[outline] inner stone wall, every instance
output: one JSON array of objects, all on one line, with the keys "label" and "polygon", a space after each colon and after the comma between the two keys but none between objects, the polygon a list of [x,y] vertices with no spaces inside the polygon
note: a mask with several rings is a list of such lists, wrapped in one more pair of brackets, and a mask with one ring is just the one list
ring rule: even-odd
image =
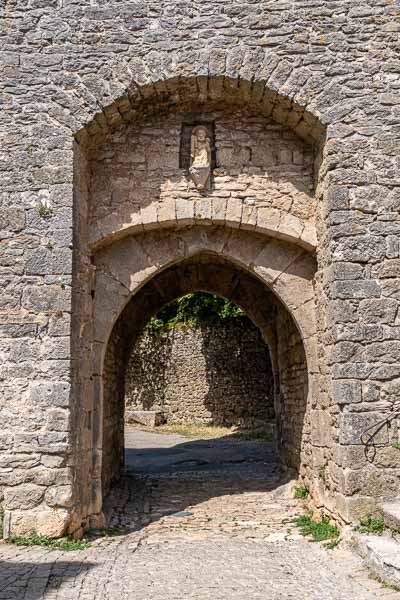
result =
[{"label": "inner stone wall", "polygon": [[127,410],[161,410],[168,421],[188,422],[192,421],[229,426],[233,425],[262,427],[274,424],[274,389],[272,369],[268,347],[262,340],[260,332],[248,319],[243,322],[197,327],[186,325],[155,332],[145,331],[134,345],[126,371],[125,404]]},{"label": "inner stone wall", "polygon": [[[103,380],[104,388],[103,392],[106,399],[103,408],[103,418],[106,425],[103,429],[102,434],[102,447],[107,448],[107,452],[103,453],[102,485],[103,493],[107,494],[111,486],[120,478],[120,468],[123,464],[124,460],[123,412],[124,410],[124,374],[125,358],[122,337],[120,327],[117,326],[109,341],[104,362],[104,375]],[[116,363],[120,368],[116,369]]]},{"label": "inner stone wall", "polygon": [[288,313],[278,306],[276,321],[276,337],[277,341],[276,348],[279,378],[279,384],[277,388],[279,392],[276,404],[278,412],[278,442],[284,463],[304,475],[308,475],[311,464],[310,455],[311,451],[309,415],[307,411],[308,381],[307,363],[303,344],[299,333]]}]

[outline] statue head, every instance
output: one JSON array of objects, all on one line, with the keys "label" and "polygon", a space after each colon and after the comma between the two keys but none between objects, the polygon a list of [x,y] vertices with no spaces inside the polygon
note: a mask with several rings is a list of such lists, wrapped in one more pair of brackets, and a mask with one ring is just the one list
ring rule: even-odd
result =
[{"label": "statue head", "polygon": [[207,128],[201,125],[199,125],[194,128],[192,132],[192,136],[195,136],[198,141],[202,142],[206,141],[209,137]]}]

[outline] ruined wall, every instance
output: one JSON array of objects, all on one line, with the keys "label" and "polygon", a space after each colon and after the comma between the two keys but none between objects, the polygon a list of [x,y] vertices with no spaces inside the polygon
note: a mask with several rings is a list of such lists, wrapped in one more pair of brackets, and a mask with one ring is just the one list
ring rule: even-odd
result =
[{"label": "ruined wall", "polygon": [[179,326],[160,332],[145,332],[134,345],[126,373],[125,401],[127,410],[161,410],[169,421],[196,421],[221,425],[266,426],[275,423],[273,377],[268,347],[264,344],[258,329],[248,320],[243,323],[199,327]]}]

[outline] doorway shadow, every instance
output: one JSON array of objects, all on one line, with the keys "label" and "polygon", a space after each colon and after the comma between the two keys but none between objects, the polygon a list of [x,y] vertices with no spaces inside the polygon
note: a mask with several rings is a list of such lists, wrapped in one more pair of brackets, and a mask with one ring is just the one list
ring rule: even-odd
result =
[{"label": "doorway shadow", "polygon": [[120,481],[114,486],[104,502],[104,509],[108,526],[121,529],[121,534],[138,531],[150,523],[171,516],[180,517],[190,513],[191,509],[212,499],[227,496],[231,497],[248,493],[267,493],[276,490],[293,479],[294,473],[289,471],[280,463],[278,454],[273,443],[268,442],[238,439],[230,435],[212,439],[196,439],[182,442],[182,436],[153,434],[137,429],[127,435],[127,444],[125,453],[126,465]]}]

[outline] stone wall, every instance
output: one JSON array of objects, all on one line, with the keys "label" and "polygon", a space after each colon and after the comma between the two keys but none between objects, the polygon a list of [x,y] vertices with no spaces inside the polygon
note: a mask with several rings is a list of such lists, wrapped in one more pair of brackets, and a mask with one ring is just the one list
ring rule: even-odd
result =
[{"label": "stone wall", "polygon": [[[0,9],[2,23],[0,67],[1,108],[0,125],[1,150],[0,347],[1,356],[0,405],[2,427],[0,481],[4,496],[6,533],[26,532],[34,526],[39,533],[56,534],[78,530],[88,516],[101,513],[101,491],[96,488],[101,466],[102,365],[111,328],[138,285],[157,273],[163,258],[151,253],[152,264],[141,263],[140,247],[130,281],[122,281],[119,305],[113,274],[90,270],[100,248],[115,245],[120,238],[168,226],[171,246],[182,227],[216,225],[261,234],[315,252],[318,262],[313,298],[318,310],[318,335],[296,316],[304,345],[318,340],[318,372],[307,364],[318,383],[312,391],[311,426],[312,461],[325,463],[326,479],[310,481],[312,495],[326,508],[348,521],[375,508],[376,500],[393,497],[399,473],[396,451],[390,444],[398,438],[396,425],[377,430],[376,424],[392,416],[397,404],[400,376],[399,283],[400,279],[399,222],[399,9],[397,0],[260,2],[147,2],[35,0],[3,3]],[[275,122],[316,148],[318,157],[315,219],[304,220],[285,210],[246,202],[247,189],[233,189],[243,174],[217,175],[231,186],[229,197],[194,194],[165,203],[164,189],[176,190],[180,183],[168,177],[155,201],[153,180],[143,205],[137,210],[138,195],[123,192],[130,176],[136,187],[135,168],[123,173],[113,209],[102,196],[99,202],[105,218],[94,218],[95,197],[89,192],[91,156],[99,161],[103,144],[114,146],[116,130],[126,146],[125,128],[140,130],[163,116],[169,124],[176,114],[189,113],[201,101],[206,112],[223,101],[232,99],[243,115],[250,105],[252,114]],[[269,275],[277,264],[273,258],[258,271],[294,313],[298,306],[289,263],[280,262],[285,283]],[[259,254],[242,250],[242,263],[251,271]],[[245,139],[239,162],[253,178]],[[205,249],[205,231],[186,247]],[[234,143],[219,159],[232,161],[239,144]],[[172,161],[176,161],[176,123],[171,127]],[[372,427],[374,444],[363,442],[363,432]],[[175,246],[170,263],[179,260],[181,249]],[[294,199],[289,185],[288,204]],[[276,200],[285,203],[280,191]]]},{"label": "stone wall", "polygon": [[277,343],[276,347],[277,375],[279,379],[277,383],[278,396],[276,400],[278,431],[278,443],[284,463],[305,477],[310,481],[310,455],[312,451],[310,443],[310,428],[309,413],[307,409],[308,388],[310,384],[304,347],[298,330],[286,311],[279,307],[277,312],[276,323],[276,335]]},{"label": "stone wall", "polygon": [[249,320],[235,324],[194,327],[183,325],[159,332],[145,332],[135,343],[126,372],[125,399],[126,410],[161,410],[168,421],[189,422],[200,422],[230,426],[234,425],[266,427],[275,423],[273,376],[268,347],[264,343],[258,330]]},{"label": "stone wall", "polygon": [[[102,457],[102,465],[101,480],[103,493],[107,494],[112,484],[119,479],[122,465],[124,464],[124,429],[123,418],[124,412],[125,366],[126,358],[124,350],[122,333],[118,327],[109,341],[104,361],[103,392],[105,400],[103,408],[102,447],[107,448]],[[121,365],[120,369],[115,368],[116,364]]]},{"label": "stone wall", "polygon": [[197,191],[186,170],[181,168],[180,159],[190,157],[180,156],[182,127],[189,119],[193,122],[211,121],[215,130],[216,168],[212,171],[212,201],[224,211],[224,203],[240,201],[246,211],[254,217],[255,211],[272,210],[269,216],[289,213],[294,221],[313,222],[315,214],[314,187],[314,148],[300,139],[289,129],[248,109],[234,109],[219,103],[219,107],[205,112],[203,106],[192,106],[190,113],[177,106],[170,115],[153,115],[142,122],[119,129],[100,146],[89,153],[91,178],[90,193],[89,224],[93,235],[109,222],[111,212],[113,221],[130,222],[133,213],[150,212],[153,204],[158,203],[155,221],[168,215],[172,206],[183,201],[186,206],[191,202],[207,216],[211,216],[206,198]]}]

